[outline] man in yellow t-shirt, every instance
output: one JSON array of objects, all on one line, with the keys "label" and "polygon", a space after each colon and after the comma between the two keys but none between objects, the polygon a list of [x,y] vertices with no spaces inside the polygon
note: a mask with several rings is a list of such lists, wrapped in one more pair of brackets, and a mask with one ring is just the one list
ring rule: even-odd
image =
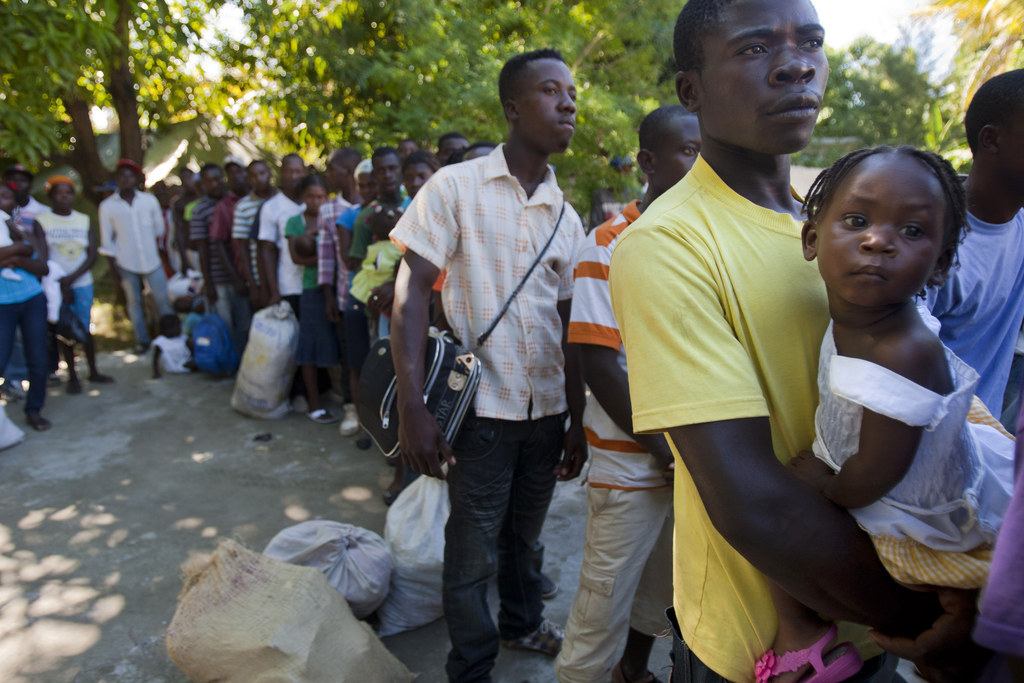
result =
[{"label": "man in yellow t-shirt", "polygon": [[[813,266],[803,261],[800,244],[800,203],[789,187],[789,155],[805,147],[813,131],[828,74],[821,27],[809,0],[689,0],[676,25],[677,94],[681,103],[699,116],[702,141],[701,156],[688,176],[658,199],[621,235],[610,264],[611,295],[628,358],[635,433],[666,432],[678,459],[674,491],[675,531],[673,580],[675,681],[754,681],[754,662],[775,640],[776,618],[763,572],[804,603],[829,616],[912,637],[926,630],[943,611],[933,593],[916,593],[899,586],[884,572],[867,537],[847,514],[798,481],[781,466],[812,443],[818,349],[828,321],[825,291]],[[976,651],[964,650],[965,632],[945,628],[972,618],[963,599],[939,625],[937,647],[920,646],[915,662],[944,674],[933,653],[953,654],[952,667],[967,665]],[[890,681],[896,658],[877,658],[878,648],[869,649],[864,627],[841,629],[840,640],[854,639],[868,660],[858,680]]]}]

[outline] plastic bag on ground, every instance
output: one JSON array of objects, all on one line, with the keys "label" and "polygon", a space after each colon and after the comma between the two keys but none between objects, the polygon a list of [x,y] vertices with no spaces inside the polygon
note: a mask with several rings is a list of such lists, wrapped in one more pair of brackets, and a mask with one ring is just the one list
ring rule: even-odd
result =
[{"label": "plastic bag on ground", "polygon": [[311,520],[281,530],[270,542],[262,554],[282,561],[318,569],[324,574],[329,584],[343,595],[357,618],[366,618],[378,608],[387,596],[391,572],[391,561],[386,542],[378,534],[357,526],[326,520]]},{"label": "plastic bag on ground", "polygon": [[173,662],[191,679],[199,683],[406,683],[415,677],[383,645],[367,624],[356,619],[340,594],[329,586],[323,575],[313,568],[296,566],[257,554],[230,540],[222,543],[210,560],[186,569],[185,584],[167,634],[167,650]]},{"label": "plastic bag on ground", "polygon": [[296,365],[296,354],[298,342],[298,323],[289,305],[285,301],[261,310],[254,315],[231,400],[231,407],[241,413],[252,417],[272,419],[282,417],[290,411],[289,395]]},{"label": "plastic bag on ground", "polygon": [[0,450],[8,448],[20,443],[25,440],[26,436],[24,431],[19,428],[6,414],[5,406],[0,406]]},{"label": "plastic bag on ground", "polygon": [[385,534],[393,565],[389,594],[377,613],[380,619],[380,636],[388,636],[425,625],[443,616],[442,595],[442,575],[444,560],[444,531],[450,510],[447,482],[422,475],[404,490],[387,512]]}]

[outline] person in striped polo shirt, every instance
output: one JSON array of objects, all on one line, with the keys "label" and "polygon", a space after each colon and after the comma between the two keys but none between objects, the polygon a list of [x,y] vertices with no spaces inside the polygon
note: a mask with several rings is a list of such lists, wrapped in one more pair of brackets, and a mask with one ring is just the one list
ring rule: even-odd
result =
[{"label": "person in striped polo shirt", "polygon": [[556,673],[561,683],[648,681],[656,680],[646,666],[656,634],[664,629],[663,609],[672,601],[672,523],[672,455],[663,435],[634,435],[625,356],[609,293],[609,263],[619,235],[657,197],[678,182],[691,168],[701,147],[697,118],[680,105],[662,106],[646,116],[640,126],[638,163],[649,179],[648,189],[642,201],[631,201],[620,214],[606,221],[589,233],[575,269],[575,287],[567,341],[580,346],[585,378],[590,390],[583,421],[591,452],[586,537],[578,591],[568,620],[563,647],[556,662]]}]

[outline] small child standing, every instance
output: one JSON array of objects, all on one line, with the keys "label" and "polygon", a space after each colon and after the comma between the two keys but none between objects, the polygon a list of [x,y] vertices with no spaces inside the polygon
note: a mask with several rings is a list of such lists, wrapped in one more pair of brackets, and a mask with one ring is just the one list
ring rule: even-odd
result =
[{"label": "small child standing", "polygon": [[[803,243],[805,259],[816,260],[826,287],[832,321],[822,342],[818,377],[819,395],[814,453],[802,452],[790,464],[796,476],[836,504],[847,509],[872,539],[884,567],[900,583],[976,589],[986,582],[994,541],[1012,492],[1013,441],[973,397],[979,375],[943,346],[914,303],[926,286],[940,286],[950,267],[965,224],[964,190],[950,165],[935,154],[904,146],[859,150],[844,157],[817,177],[806,198]],[[776,586],[770,585],[780,624],[773,649],[762,655],[755,668],[756,681],[829,683],[844,680],[860,670],[861,660],[850,642],[829,648],[837,629]]]},{"label": "small child standing", "polygon": [[316,244],[320,208],[328,198],[326,183],[323,176],[313,174],[303,179],[299,187],[299,193],[305,205],[304,212],[289,219],[285,227],[291,259],[297,265],[304,266],[302,278],[303,290],[300,298],[299,337],[297,360],[306,390],[308,406],[307,416],[316,423],[325,424],[336,422],[338,417],[321,406],[318,385],[318,368],[336,367],[340,361],[340,346],[336,324],[330,321],[327,316],[325,291],[318,285],[318,269]]},{"label": "small child standing", "polygon": [[161,367],[167,373],[188,373],[195,369],[191,359],[192,354],[189,338],[183,335],[181,320],[177,315],[170,314],[160,317],[159,326],[160,335],[151,342],[154,349],[152,364],[153,379],[159,379],[161,375]]}]

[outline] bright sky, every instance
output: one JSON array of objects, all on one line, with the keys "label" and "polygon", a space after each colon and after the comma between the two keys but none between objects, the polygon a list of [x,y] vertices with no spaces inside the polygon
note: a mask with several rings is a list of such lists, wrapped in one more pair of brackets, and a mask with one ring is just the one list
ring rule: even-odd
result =
[{"label": "bright sky", "polygon": [[902,28],[929,26],[933,36],[932,52],[931,56],[936,62],[934,71],[941,72],[948,68],[955,46],[951,32],[951,23],[947,20],[925,20],[910,17],[914,9],[931,4],[925,0],[815,0],[814,4],[826,33],[826,42],[834,47],[845,46],[858,36],[867,35],[881,42],[892,43],[899,39]]}]

